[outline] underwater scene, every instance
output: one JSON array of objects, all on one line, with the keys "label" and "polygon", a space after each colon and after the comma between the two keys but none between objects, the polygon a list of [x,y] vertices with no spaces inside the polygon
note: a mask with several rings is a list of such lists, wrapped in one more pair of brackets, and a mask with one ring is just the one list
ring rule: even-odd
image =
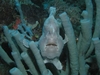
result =
[{"label": "underwater scene", "polygon": [[0,0],[0,75],[100,75],[100,0]]}]

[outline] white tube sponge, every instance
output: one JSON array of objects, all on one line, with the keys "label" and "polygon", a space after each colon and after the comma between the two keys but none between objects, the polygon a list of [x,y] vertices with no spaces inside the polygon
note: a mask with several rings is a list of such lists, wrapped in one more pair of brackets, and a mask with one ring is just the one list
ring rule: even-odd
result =
[{"label": "white tube sponge", "polygon": [[[81,42],[83,44],[84,44],[85,47],[82,48],[88,48],[90,44],[92,36],[92,32],[91,23],[90,19],[88,18],[89,12],[88,14],[87,10],[84,10],[81,15],[85,18],[84,19],[80,21],[81,25],[82,34],[81,32],[80,37],[78,42],[79,44],[77,45],[79,45],[78,48],[78,50],[80,46],[81,48]],[[84,49],[84,54],[87,50],[88,49]],[[79,42],[80,42],[80,43],[79,43]]]},{"label": "white tube sponge", "polygon": [[14,37],[18,45],[21,49],[23,51],[27,51],[27,47],[26,49],[25,46],[23,44],[24,35],[19,33],[18,31],[14,31],[13,33],[12,31],[12,36]]},{"label": "white tube sponge", "polygon": [[88,19],[90,19],[91,26],[92,28],[93,20],[93,5],[91,0],[85,0],[86,7],[86,11],[90,14],[87,15]]},{"label": "white tube sponge", "polygon": [[27,73],[24,67],[24,66],[21,61],[19,57],[17,52],[13,52],[11,53],[15,61],[17,66],[24,75],[27,75]]},{"label": "white tube sponge", "polygon": [[[100,3],[99,5],[100,1],[100,0],[95,0],[96,6],[96,11],[97,9],[96,14],[96,18],[95,27],[93,35],[93,38],[98,37],[100,37]],[[87,58],[92,52],[94,48],[93,42],[91,42],[91,45],[86,55]]]},{"label": "white tube sponge", "polygon": [[3,49],[0,45],[0,55],[4,61],[8,64],[12,63],[13,62],[14,62]]},{"label": "white tube sponge", "polygon": [[20,57],[20,55],[19,51],[12,40],[12,37],[10,33],[9,34],[9,30],[7,26],[3,26],[4,33],[12,49],[12,51],[16,51]]},{"label": "white tube sponge", "polygon": [[10,69],[9,73],[12,75],[24,75],[18,68],[14,67],[15,68]]},{"label": "white tube sponge", "polygon": [[[81,48],[79,49],[83,49],[80,51],[83,51],[85,53],[89,47],[91,42],[92,36],[92,31],[90,19],[88,19],[84,17],[84,19],[80,21],[81,24],[82,36]],[[82,16],[87,16],[88,14],[88,13],[88,12],[85,11],[85,12],[83,10],[83,14],[85,15]],[[86,14],[84,13],[87,13],[87,14]]]},{"label": "white tube sponge", "polygon": [[[93,5],[91,0],[85,0],[85,4],[86,4],[86,10],[83,11],[82,15],[85,19],[89,19],[90,20],[90,27],[92,28],[92,24],[93,24]],[[81,33],[79,39],[78,43],[77,43],[78,49],[79,49],[80,43],[81,42],[81,38],[82,38]],[[88,54],[90,54],[92,52],[91,47]],[[87,57],[87,54],[86,54],[86,57]],[[88,15],[86,15],[87,13]],[[85,15],[86,15],[86,16]],[[93,48],[92,49],[93,49]]]},{"label": "white tube sponge", "polygon": [[49,70],[48,72],[48,68],[47,70],[45,66],[42,58],[37,47],[35,45],[34,41],[31,41],[29,44],[30,49],[31,49],[33,54],[34,54],[35,57],[40,70],[41,74],[44,75],[52,75],[52,74]]},{"label": "white tube sponge", "polygon": [[81,44],[79,48],[79,64],[80,66],[79,67],[80,75],[87,75],[85,65],[86,65],[85,62],[85,56],[84,58],[85,53],[88,49],[90,45],[92,36],[91,25],[90,20],[86,17],[88,14],[89,13],[85,11],[85,13],[83,10],[83,14],[82,12],[84,19],[80,21],[81,23],[82,37],[82,39],[80,40],[82,40],[80,44]]},{"label": "white tube sponge", "polygon": [[28,54],[26,53],[28,52],[23,52],[22,54],[21,52],[21,57],[22,57],[29,68],[32,74],[33,75],[38,75],[38,74],[37,70],[36,70],[34,65],[31,60]]},{"label": "white tube sponge", "polygon": [[95,53],[98,65],[98,66],[100,70],[100,42],[99,38],[94,38],[91,40],[93,40],[95,48]]},{"label": "white tube sponge", "polygon": [[71,75],[78,75],[78,66],[79,68],[78,61],[78,55],[76,43],[74,32],[72,26],[72,25],[68,16],[67,13],[63,12],[65,13],[60,14],[60,17],[62,21],[64,28],[66,34],[68,38],[68,44],[67,42],[69,51],[70,59],[70,63],[71,71]]},{"label": "white tube sponge", "polygon": [[93,35],[93,37],[100,37],[100,0],[95,0],[96,4],[96,10],[97,8],[96,15],[96,22],[95,27],[95,31]]}]

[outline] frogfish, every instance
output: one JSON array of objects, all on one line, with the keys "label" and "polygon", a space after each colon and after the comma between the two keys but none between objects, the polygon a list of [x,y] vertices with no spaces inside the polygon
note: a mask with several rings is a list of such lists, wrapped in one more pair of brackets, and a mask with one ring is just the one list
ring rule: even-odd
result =
[{"label": "frogfish", "polygon": [[[56,19],[55,19],[53,15],[51,15],[45,20],[44,24],[42,34],[38,42],[38,46],[42,57],[43,57],[44,61],[44,63],[51,63],[59,70],[61,70],[62,69],[62,65],[59,59],[60,56],[64,46],[65,42],[65,40],[63,40],[63,38],[61,36],[59,32],[60,32],[60,28]],[[66,42],[68,41],[67,39]]]}]

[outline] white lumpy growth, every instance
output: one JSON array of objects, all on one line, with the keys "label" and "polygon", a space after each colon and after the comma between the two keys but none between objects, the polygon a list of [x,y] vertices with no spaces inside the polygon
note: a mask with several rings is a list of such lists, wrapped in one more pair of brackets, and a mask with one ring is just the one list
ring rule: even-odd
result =
[{"label": "white lumpy growth", "polygon": [[53,17],[55,16],[49,16],[46,20],[44,24],[42,35],[40,38],[39,43],[39,47],[41,54],[44,58],[51,59],[58,58],[60,55],[62,51],[64,44],[62,37],[59,35],[59,27],[55,18]]}]

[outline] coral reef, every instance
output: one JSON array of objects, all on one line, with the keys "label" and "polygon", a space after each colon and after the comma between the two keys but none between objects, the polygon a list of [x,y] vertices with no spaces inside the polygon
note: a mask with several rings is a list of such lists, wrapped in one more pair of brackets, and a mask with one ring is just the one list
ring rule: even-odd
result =
[{"label": "coral reef", "polygon": [[100,43],[100,0],[75,0],[77,1],[71,0],[36,0],[38,1],[32,0],[2,0],[0,2],[0,14],[1,12],[0,19],[0,70],[0,75],[99,75],[100,73]]}]

